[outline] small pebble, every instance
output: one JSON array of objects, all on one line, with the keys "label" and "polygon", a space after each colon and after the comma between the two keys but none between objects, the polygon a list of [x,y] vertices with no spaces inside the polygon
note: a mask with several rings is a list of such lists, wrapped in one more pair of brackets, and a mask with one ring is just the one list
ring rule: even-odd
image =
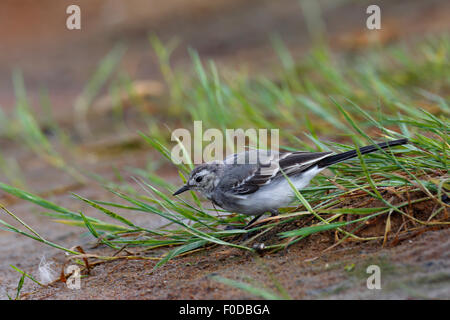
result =
[{"label": "small pebble", "polygon": [[258,252],[260,252],[264,250],[265,248],[265,244],[263,243],[257,243],[253,244],[253,249],[254,249]]}]

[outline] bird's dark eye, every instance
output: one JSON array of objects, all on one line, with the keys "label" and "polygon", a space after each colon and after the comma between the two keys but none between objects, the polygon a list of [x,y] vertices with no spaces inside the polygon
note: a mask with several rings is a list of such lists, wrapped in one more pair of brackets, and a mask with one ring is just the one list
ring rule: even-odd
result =
[{"label": "bird's dark eye", "polygon": [[203,176],[200,176],[195,179],[197,183],[198,182],[201,182],[203,178]]}]

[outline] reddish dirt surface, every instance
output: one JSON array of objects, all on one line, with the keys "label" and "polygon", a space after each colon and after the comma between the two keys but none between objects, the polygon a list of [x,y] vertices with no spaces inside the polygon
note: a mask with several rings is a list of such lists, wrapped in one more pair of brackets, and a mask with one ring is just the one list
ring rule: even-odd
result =
[{"label": "reddish dirt surface", "polygon": [[[333,244],[333,237],[321,235],[313,236],[285,252],[270,254],[257,258],[237,250],[218,248],[199,254],[174,260],[151,274],[155,262],[129,261],[117,261],[97,266],[92,271],[91,275],[83,279],[81,290],[71,290],[61,283],[51,287],[39,290],[27,296],[28,299],[227,299],[253,299],[253,296],[238,289],[230,288],[211,279],[210,275],[218,275],[232,279],[244,281],[251,279],[256,286],[263,284],[270,290],[275,291],[274,278],[282,285],[293,299],[372,299],[449,298],[450,264],[450,229],[425,233],[393,248],[382,249],[379,243],[350,245],[338,248],[312,261],[307,260],[316,257],[317,253]],[[366,283],[369,274],[365,271],[369,265],[377,265],[382,269],[381,290],[368,290]]]},{"label": "reddish dirt surface", "polygon": [[[192,45],[203,57],[213,58],[221,64],[235,69],[244,67],[253,72],[268,72],[277,62],[268,38],[268,33],[279,33],[296,56],[301,56],[310,43],[298,1],[252,1],[234,0],[214,1],[196,0],[158,1],[113,1],[115,10],[108,8],[102,0],[81,0],[77,2],[83,10],[82,32],[65,30],[65,8],[71,1],[42,0],[38,2],[7,0],[0,5],[0,69],[6,71],[0,73],[0,107],[7,112],[13,110],[15,100],[9,72],[16,66],[23,71],[29,96],[37,110],[40,88],[47,88],[58,119],[71,127],[73,104],[100,60],[118,41],[126,42],[128,49],[121,66],[134,79],[160,79],[160,75],[147,38],[148,33],[157,33],[164,41],[175,36],[181,39],[181,47],[174,52],[174,64],[189,64],[185,48]],[[69,290],[62,282],[47,288],[39,288],[29,280],[25,281],[26,299],[241,299],[254,297],[244,292],[213,281],[207,276],[214,274],[238,280],[251,279],[272,289],[276,278],[294,299],[340,298],[358,299],[419,298],[450,298],[450,230],[442,229],[425,232],[400,242],[396,246],[383,248],[380,241],[344,244],[311,261],[322,251],[335,243],[334,233],[314,235],[294,245],[286,251],[257,258],[241,251],[220,247],[173,260],[155,272],[150,273],[154,265],[153,261],[118,261],[101,264],[93,268],[90,275],[82,280],[81,290]],[[58,204],[96,216],[95,211],[71,197],[70,192],[100,200],[112,200],[110,194],[95,184],[78,187],[68,175],[50,167],[22,146],[0,139],[1,153],[17,160],[30,191],[42,194]],[[121,135],[108,129],[108,118],[96,121],[100,135],[65,157],[79,166],[108,178],[114,179],[116,167],[128,180],[131,174],[123,169],[129,166],[141,168],[158,156],[142,145],[121,153]],[[380,1],[383,12],[383,30],[378,34],[385,42],[450,29],[450,2],[437,1]],[[8,266],[13,265],[36,276],[39,262],[43,256],[55,263],[53,269],[60,270],[65,254],[27,238],[0,230],[0,298],[6,299],[6,292],[13,295],[20,276]],[[370,43],[365,28],[365,4],[344,3],[340,6],[328,5],[323,13],[332,46],[340,50],[356,50]],[[47,217],[37,214],[41,209],[0,192],[0,201],[49,240],[67,247],[79,245],[96,254],[109,251],[101,247],[92,250],[93,240],[79,229],[51,222]],[[377,263],[382,269],[382,290],[368,290],[366,286],[366,266]],[[131,214],[134,221],[149,228],[165,223],[154,216]],[[177,176],[171,168],[164,167],[156,173],[176,182]],[[93,151],[92,145],[106,146],[104,155]],[[134,141],[134,137],[126,136],[122,139]],[[118,152],[110,151],[118,144]],[[1,219],[13,222],[2,214]]]}]

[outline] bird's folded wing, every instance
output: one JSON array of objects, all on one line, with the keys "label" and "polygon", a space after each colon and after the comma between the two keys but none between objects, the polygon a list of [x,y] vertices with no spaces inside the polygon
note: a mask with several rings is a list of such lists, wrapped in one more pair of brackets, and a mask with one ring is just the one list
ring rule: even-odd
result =
[{"label": "bird's folded wing", "polygon": [[278,154],[265,162],[261,161],[256,164],[248,164],[234,165],[227,174],[227,179],[224,179],[219,186],[222,190],[235,195],[246,195],[256,192],[261,186],[266,185],[279,178],[285,173],[288,177],[293,176],[302,172],[315,165],[315,163],[331,154],[331,152],[322,152],[318,153],[304,152],[289,152]]}]

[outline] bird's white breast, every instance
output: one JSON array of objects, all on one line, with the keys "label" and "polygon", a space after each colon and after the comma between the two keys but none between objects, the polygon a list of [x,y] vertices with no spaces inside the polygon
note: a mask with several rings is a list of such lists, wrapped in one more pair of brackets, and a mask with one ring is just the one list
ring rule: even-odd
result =
[{"label": "bird's white breast", "polygon": [[[245,196],[237,200],[239,205],[246,208],[249,214],[255,214],[252,212],[259,212],[261,213],[287,206],[293,201],[295,194],[286,178],[281,178],[276,181],[274,181],[267,185],[262,186],[259,190],[254,193]],[[300,175],[295,177],[291,177],[290,180],[296,189],[300,190],[306,187],[310,183],[311,179],[325,168],[314,167]]]}]

